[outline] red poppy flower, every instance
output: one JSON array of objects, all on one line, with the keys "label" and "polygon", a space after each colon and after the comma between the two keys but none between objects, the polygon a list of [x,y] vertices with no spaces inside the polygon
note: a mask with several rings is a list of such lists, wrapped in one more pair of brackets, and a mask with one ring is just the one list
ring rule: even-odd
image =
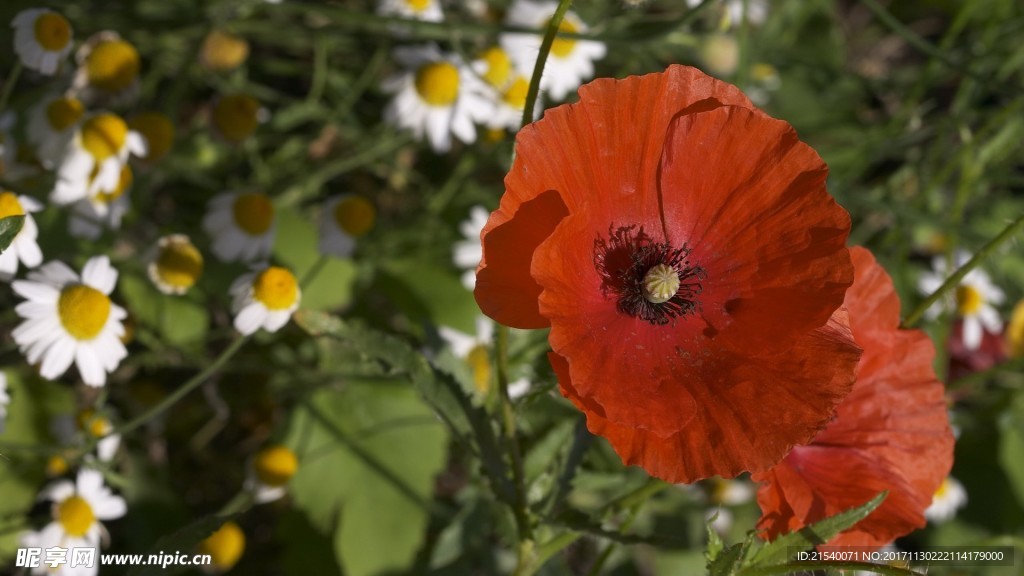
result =
[{"label": "red poppy flower", "polygon": [[605,436],[627,463],[640,465],[653,475],[676,482],[764,469],[779,461],[794,444],[810,441],[852,385],[858,353],[841,313],[833,317],[854,277],[845,243],[850,227],[849,216],[825,191],[826,167],[815,152],[799,140],[791,127],[758,111],[738,89],[686,66],[671,66],[666,72],[621,80],[601,79],[580,88],[580,102],[547,111],[544,118],[520,131],[505,194],[482,232],[483,256],[474,293],[483,311],[501,323],[521,328],[551,328],[549,339],[562,392],[587,414],[590,431]]},{"label": "red poppy flower", "polygon": [[795,447],[782,462],[765,473],[753,475],[753,480],[765,483],[758,491],[758,501],[763,513],[759,525],[770,539],[864,503],[886,489],[889,493],[881,506],[850,530],[835,537],[829,545],[880,546],[925,525],[924,512],[952,464],[954,442],[944,400],[944,388],[933,372],[934,346],[921,330],[899,330],[899,300],[889,277],[868,250],[859,247],[851,250],[856,274],[852,288],[847,292],[845,306],[849,311],[854,338],[864,351],[853,390],[837,409],[835,420],[808,445]]}]

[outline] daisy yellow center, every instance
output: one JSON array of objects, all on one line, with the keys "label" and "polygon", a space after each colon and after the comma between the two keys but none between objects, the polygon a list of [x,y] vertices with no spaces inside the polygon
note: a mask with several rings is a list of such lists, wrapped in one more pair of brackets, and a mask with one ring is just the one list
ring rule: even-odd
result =
[{"label": "daisy yellow center", "polygon": [[[573,51],[577,40],[556,37],[551,48],[551,54],[557,57],[564,58],[568,57]],[[563,20],[559,26],[559,32],[574,33],[578,32],[578,28],[573,24],[567,20]]]},{"label": "daisy yellow center", "polygon": [[75,98],[59,98],[49,103],[45,110],[47,118],[51,128],[56,132],[60,132],[65,130],[79,121],[83,114],[84,108],[81,102]]},{"label": "daisy yellow center", "polygon": [[483,76],[488,83],[497,88],[504,87],[510,76],[512,64],[510,59],[506,52],[498,47],[492,47],[483,53],[482,58],[487,65],[487,69]]},{"label": "daisy yellow center", "polygon": [[89,503],[82,497],[75,495],[69,497],[60,503],[57,508],[57,517],[65,532],[68,536],[79,538],[85,535],[96,520],[94,512]]},{"label": "daisy yellow center", "polygon": [[261,193],[243,193],[238,196],[233,205],[233,214],[236,225],[251,236],[264,235],[271,226],[274,216],[274,208],[268,197]]},{"label": "daisy yellow center", "polygon": [[477,345],[468,353],[465,360],[472,370],[474,386],[479,393],[486,393],[489,388],[491,376],[491,366],[489,354],[487,348],[483,345]]},{"label": "daisy yellow center", "polygon": [[231,569],[238,561],[245,549],[245,534],[235,522],[230,521],[225,523],[222,527],[200,543],[199,551],[210,556],[211,564],[223,572]]},{"label": "daisy yellow center", "polygon": [[289,270],[279,267],[269,267],[258,275],[253,282],[253,298],[260,302],[270,310],[284,310],[290,308],[296,303],[298,296],[298,285],[295,277]]},{"label": "daisy yellow center", "polygon": [[459,72],[455,66],[446,62],[437,62],[424,65],[417,72],[415,78],[415,86],[418,93],[425,102],[433,106],[443,107],[452,105],[457,100],[459,85]]},{"label": "daisy yellow center", "polygon": [[140,57],[134,46],[122,40],[106,40],[95,45],[86,59],[86,70],[89,83],[109,92],[119,92],[131,86],[137,79],[140,68]]},{"label": "daisy yellow center", "polygon": [[63,475],[70,469],[67,461],[62,455],[51,455],[46,464],[46,474],[50,477],[55,477]]},{"label": "daisy yellow center", "polygon": [[58,301],[58,314],[61,322],[66,331],[73,337],[79,340],[90,340],[96,337],[101,331],[108,319],[111,307],[110,299],[101,292],[89,286],[82,284],[74,284],[62,289]]},{"label": "daisy yellow center", "polygon": [[678,272],[673,267],[666,264],[658,264],[648,270],[643,279],[643,294],[646,300],[655,304],[660,304],[668,301],[673,298],[680,288],[680,280]]},{"label": "daisy yellow center", "polygon": [[949,490],[950,483],[949,483],[948,479],[944,479],[941,483],[934,494],[934,499],[941,499],[946,496]]},{"label": "daisy yellow center", "polygon": [[96,414],[94,410],[87,409],[80,412],[78,416],[78,425],[80,429],[86,432],[91,436],[95,438],[104,436],[111,428],[110,422],[105,418]]},{"label": "daisy yellow center", "polygon": [[133,175],[129,166],[125,165],[121,170],[118,182],[113,190],[102,190],[97,193],[96,200],[108,204],[113,202],[122,196],[131,184],[133,180]]},{"label": "daisy yellow center", "polygon": [[246,139],[255,131],[259,121],[260,104],[253,98],[243,94],[225,95],[217,101],[213,111],[213,120],[217,129],[226,140],[237,143]]},{"label": "daisy yellow center", "polygon": [[245,39],[234,35],[222,30],[213,30],[207,36],[202,46],[200,57],[201,61],[207,68],[218,71],[232,70],[242,64],[247,58],[249,54],[249,44]]},{"label": "daisy yellow center", "polygon": [[956,296],[959,314],[962,316],[971,316],[977,314],[985,302],[979,290],[970,285],[960,285],[956,291]]},{"label": "daisy yellow center", "polygon": [[170,149],[174,140],[174,126],[170,119],[161,113],[153,112],[145,112],[133,117],[129,124],[132,129],[138,132],[145,138],[147,146],[146,162],[151,162],[162,158]]},{"label": "daisy yellow center", "polygon": [[124,147],[128,134],[128,126],[119,116],[108,113],[103,113],[92,117],[85,121],[81,129],[81,145],[98,163],[116,155]]},{"label": "daisy yellow center", "polygon": [[169,242],[161,249],[156,261],[156,268],[161,281],[175,288],[186,289],[194,285],[202,273],[203,267],[203,259],[201,254],[195,246],[186,239]]},{"label": "daisy yellow center", "polygon": [[405,0],[406,5],[414,11],[417,12],[421,12],[427,9],[431,3],[432,0]]},{"label": "daisy yellow center", "polygon": [[521,109],[525,106],[529,84],[525,77],[519,76],[503,94],[503,100],[510,106],[516,109]]},{"label": "daisy yellow center", "polygon": [[6,191],[0,193],[0,218],[5,218],[11,216],[23,215],[25,212],[16,194]]},{"label": "daisy yellow center", "polygon": [[358,237],[366,234],[373,226],[375,219],[375,208],[370,202],[360,196],[349,196],[339,201],[335,206],[333,215],[336,223],[342,230],[351,236]]},{"label": "daisy yellow center", "polygon": [[71,38],[71,28],[69,23],[66,18],[59,14],[54,12],[45,12],[36,19],[34,27],[34,31],[35,39],[44,50],[53,52],[62,50],[67,46]]},{"label": "daisy yellow center", "polygon": [[728,491],[728,484],[724,481],[714,479],[716,480],[712,480],[713,484],[710,495],[711,502],[717,505],[719,504],[723,504]]},{"label": "daisy yellow center", "polygon": [[297,458],[293,451],[283,446],[273,446],[263,450],[257,454],[254,463],[256,474],[262,484],[273,487],[279,487],[285,485],[296,472],[298,465]]}]

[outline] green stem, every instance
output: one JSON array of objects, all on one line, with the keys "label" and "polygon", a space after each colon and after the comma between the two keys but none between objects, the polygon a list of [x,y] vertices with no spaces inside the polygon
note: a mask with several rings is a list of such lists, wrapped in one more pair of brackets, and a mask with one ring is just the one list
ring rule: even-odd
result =
[{"label": "green stem", "polygon": [[892,576],[923,576],[918,572],[893,566],[861,562],[792,562],[784,564],[743,569],[738,572],[738,576],[765,576],[808,572],[816,572],[830,569],[837,570],[854,570],[867,571]]},{"label": "green stem", "polygon": [[4,111],[15,86],[23,66],[20,58],[17,58],[13,67],[7,79],[4,84],[2,95],[0,95],[0,115]]},{"label": "green stem", "polygon": [[227,348],[206,368],[169,395],[158,404],[132,420],[115,428],[105,436],[95,439],[96,441],[113,434],[126,434],[141,426],[170,408],[209,378],[214,373],[225,365],[230,358],[236,354],[249,339],[249,336],[244,336],[237,339]]},{"label": "green stem", "polygon": [[539,86],[545,65],[557,33],[567,11],[572,3],[572,0],[560,0],[557,8],[549,22],[540,47],[525,101],[521,126],[525,126],[533,121],[533,117],[535,106],[539,93]]},{"label": "green stem", "polygon": [[1019,232],[1024,225],[1024,214],[1022,214],[995,237],[984,246],[967,262],[946,279],[944,283],[924,300],[911,312],[905,318],[902,324],[904,328],[911,327],[918,321],[928,308],[950,291],[956,288],[964,277],[986,259],[1000,246]]},{"label": "green stem", "polygon": [[326,43],[319,35],[314,41],[314,66],[310,89],[307,95],[307,101],[311,103],[318,103],[322,99],[327,76],[328,60],[328,51]]},{"label": "green stem", "polygon": [[304,290],[312,283],[322,270],[329,260],[331,258],[325,254],[321,254],[314,264],[310,267],[302,277],[299,283],[301,288]]}]

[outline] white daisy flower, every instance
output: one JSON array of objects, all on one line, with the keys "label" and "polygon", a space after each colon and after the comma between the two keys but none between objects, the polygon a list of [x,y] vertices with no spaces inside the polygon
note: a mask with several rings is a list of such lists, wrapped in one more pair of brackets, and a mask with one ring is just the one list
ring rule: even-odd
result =
[{"label": "white daisy flower", "polygon": [[[494,332],[494,322],[484,316],[478,316],[476,320],[476,335],[470,335],[450,327],[444,326],[439,327],[438,332],[441,337],[450,347],[455,356],[465,361],[471,369],[474,386],[478,393],[485,394],[489,391],[491,383],[491,363],[490,347]],[[510,398],[514,400],[526,395],[533,386],[525,377],[508,383],[508,393]]]},{"label": "white daisy flower", "polygon": [[368,233],[374,225],[376,214],[373,204],[364,198],[354,195],[342,195],[326,201],[323,206],[320,221],[319,252],[345,259],[354,251],[356,239]]},{"label": "white daisy flower", "polygon": [[[769,0],[722,0],[722,15],[721,28],[726,29],[741,25],[746,11],[747,22],[754,25],[762,25],[768,16]],[[693,8],[701,4],[704,0],[686,0],[688,7]]]},{"label": "white daisy flower", "polygon": [[[955,299],[948,299],[944,302],[937,302],[926,311],[929,318],[935,318],[941,313],[943,306],[954,307],[956,312],[963,320],[963,335],[964,345],[970,350],[976,350],[980,346],[984,330],[994,333],[1000,332],[1003,326],[1001,317],[993,305],[1002,304],[1005,300],[1005,293],[992,283],[988,275],[981,269],[975,268],[964,277],[955,292]],[[929,295],[939,288],[952,271],[948,270],[945,257],[940,256],[933,259],[933,271],[922,274],[918,283],[919,291],[925,295]],[[971,259],[971,255],[964,251],[958,250],[954,255],[954,270],[958,269]]]},{"label": "white daisy flower", "polygon": [[14,48],[25,67],[47,75],[55,74],[60,64],[72,49],[73,31],[67,19],[59,13],[43,8],[22,10],[13,19],[11,25],[14,29]]},{"label": "white daisy flower", "polygon": [[6,374],[0,371],[0,434],[4,431],[6,423],[7,411],[7,407],[11,401],[8,391],[8,384]]},{"label": "white daisy flower", "polygon": [[207,214],[203,217],[202,228],[213,238],[212,251],[221,260],[227,262],[237,261],[250,262],[267,258],[272,248],[276,230],[275,209],[270,199],[266,194],[255,192],[228,192],[217,195],[209,201]]},{"label": "white daisy flower", "polygon": [[27,268],[36,268],[42,261],[42,254],[37,242],[38,230],[32,214],[42,209],[42,204],[30,197],[0,190],[0,218],[24,214],[25,218],[22,228],[9,247],[0,254],[0,281],[8,281],[16,275],[19,265],[19,261]]},{"label": "white daisy flower", "polygon": [[403,129],[411,130],[418,141],[426,137],[436,153],[450,150],[452,135],[468,145],[476,140],[475,122],[484,122],[493,110],[485,84],[456,57],[444,55],[434,46],[396,48],[394,55],[407,71],[387,79],[383,85],[383,90],[395,94],[385,111],[385,120]]},{"label": "white daisy flower", "polygon": [[29,116],[27,131],[27,140],[35,149],[36,156],[44,167],[51,169],[58,164],[74,134],[74,130],[84,114],[84,106],[78,99],[71,96],[56,95],[43,100],[33,108]]},{"label": "white daisy flower", "polygon": [[443,15],[439,0],[378,0],[377,7],[377,14],[384,16],[397,16],[424,21],[439,22],[443,20]]},{"label": "white daisy flower", "polygon": [[274,333],[287,323],[298,306],[301,299],[301,290],[293,273],[285,268],[273,266],[266,266],[238,278],[229,289],[233,299],[232,310],[235,315],[234,326],[242,335],[249,335],[261,328]]},{"label": "white daisy flower", "polygon": [[[549,54],[541,81],[541,89],[549,93],[556,100],[561,100],[574,91],[586,80],[594,75],[593,62],[605,57],[606,46],[598,41],[567,38],[556,38]],[[509,9],[506,16],[506,24],[517,27],[534,28],[538,30],[538,34],[518,33],[503,33],[500,38],[500,44],[510,55],[520,74],[528,78],[532,76],[542,39],[542,35],[557,7],[557,2],[550,1],[516,0]],[[561,32],[572,33],[586,32],[588,28],[573,11],[568,11],[559,28]]]},{"label": "white daisy flower", "polygon": [[130,43],[122,39],[118,33],[113,31],[104,31],[94,35],[82,45],[75,55],[78,66],[72,88],[78,97],[90,105],[125,106],[135,101],[138,97],[141,62],[137,49]]},{"label": "white daisy flower", "polygon": [[186,235],[180,234],[172,234],[159,239],[157,246],[148,260],[147,271],[150,279],[161,292],[172,295],[183,295],[197,282],[203,271],[203,256]]},{"label": "white daisy flower", "polygon": [[245,485],[246,489],[252,492],[257,503],[265,503],[277,500],[285,495],[287,484],[297,471],[299,463],[296,455],[292,450],[282,445],[271,445],[258,452],[253,459],[249,467],[249,472]]},{"label": "white daisy flower", "polygon": [[129,129],[127,123],[117,115],[107,112],[91,115],[80,124],[65,149],[65,153],[58,172],[58,179],[50,199],[58,205],[67,205],[105,191],[116,190],[123,177],[123,170],[131,153],[140,156],[146,155],[146,145],[141,135]]},{"label": "white daisy flower", "polygon": [[63,262],[53,261],[28,274],[28,279],[12,282],[13,291],[27,300],[15,306],[15,312],[25,320],[11,334],[31,365],[41,361],[40,376],[51,380],[60,377],[74,362],[85,384],[96,387],[105,385],[106,374],[115,370],[127,353],[121,338],[126,333],[122,321],[128,316],[125,310],[109,300],[119,275],[104,255],[87,260],[80,277]]},{"label": "white daisy flower", "polygon": [[68,230],[70,235],[76,238],[95,239],[101,235],[104,228],[119,230],[123,216],[128,210],[130,206],[130,201],[127,193],[133,181],[132,169],[126,164],[121,169],[119,181],[114,189],[98,189],[86,198],[78,201],[72,205],[68,221]]},{"label": "white daisy flower", "polygon": [[459,228],[464,239],[455,243],[453,247],[453,260],[456,267],[466,271],[461,275],[462,284],[471,291],[475,288],[476,270],[482,258],[482,246],[480,238],[481,233],[488,219],[490,212],[482,206],[474,206],[470,211],[469,218],[460,223]]},{"label": "white daisy flower", "polygon": [[[53,520],[40,531],[27,534],[22,538],[22,546],[46,548],[55,547],[69,548],[99,547],[108,537],[106,530],[100,521],[119,519],[126,513],[126,504],[123,498],[114,494],[105,486],[101,473],[91,469],[81,469],[74,483],[69,480],[59,480],[41,490],[39,499],[53,501],[51,512]],[[92,569],[71,570],[67,565],[62,567],[62,574],[87,574],[91,576],[97,574],[99,562],[95,562]],[[47,570],[48,566],[42,564],[41,569],[35,569],[32,573],[53,574]]]},{"label": "white daisy flower", "polygon": [[94,409],[86,408],[78,413],[76,420],[77,429],[87,438],[102,438],[97,444],[97,456],[100,462],[107,462],[112,461],[120,445],[121,439],[121,434],[110,434],[114,428],[110,421],[106,416],[97,413]]},{"label": "white daisy flower", "polygon": [[924,513],[928,520],[937,523],[948,521],[954,517],[958,509],[966,505],[968,497],[965,489],[961,483],[951,476],[947,476],[936,491],[931,504]]}]

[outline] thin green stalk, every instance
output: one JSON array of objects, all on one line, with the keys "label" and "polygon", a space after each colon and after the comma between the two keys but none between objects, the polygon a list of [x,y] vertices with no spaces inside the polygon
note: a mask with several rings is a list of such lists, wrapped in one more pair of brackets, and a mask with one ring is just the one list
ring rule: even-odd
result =
[{"label": "thin green stalk", "polygon": [[738,40],[739,54],[739,58],[736,81],[737,85],[742,89],[749,89],[750,69],[750,62],[751,58],[750,49],[750,25],[748,17],[749,0],[742,0],[742,10]]},{"label": "thin green stalk", "polygon": [[790,563],[768,566],[761,566],[742,569],[738,572],[738,576],[761,576],[780,575],[796,573],[808,573],[826,570],[841,570],[866,571],[891,576],[923,576],[922,573],[907,569],[885,565],[861,562],[790,562]]},{"label": "thin green stalk", "polygon": [[327,77],[328,59],[328,49],[326,43],[321,36],[317,36],[314,42],[314,63],[313,74],[310,89],[307,95],[307,101],[311,103],[317,103],[321,101],[323,95]]},{"label": "thin green stalk", "polygon": [[313,265],[306,272],[302,277],[299,283],[301,289],[306,289],[316,278],[330,259],[330,257],[325,254],[321,254]]},{"label": "thin green stalk", "polygon": [[4,84],[2,95],[0,95],[0,115],[5,110],[10,97],[16,84],[23,66],[20,58],[16,58],[15,63],[7,79]]},{"label": "thin green stalk", "polygon": [[97,441],[114,434],[126,434],[143,425],[170,408],[205,381],[212,375],[226,364],[228,360],[236,354],[249,339],[249,336],[243,336],[237,339],[216,358],[211,364],[169,395],[158,404],[132,420],[117,427],[104,436],[93,440]]},{"label": "thin green stalk", "polygon": [[539,87],[544,68],[556,35],[567,11],[572,4],[572,0],[560,0],[555,12],[549,22],[539,50],[526,97],[521,125],[525,126],[533,121],[533,115],[539,92]]},{"label": "thin green stalk", "polygon": [[912,327],[921,317],[929,307],[938,301],[949,292],[957,287],[965,276],[987,258],[1000,246],[1019,232],[1024,225],[1024,214],[1022,214],[995,237],[984,246],[967,262],[946,279],[933,293],[926,298],[912,311],[906,316],[902,324],[904,328]]}]

